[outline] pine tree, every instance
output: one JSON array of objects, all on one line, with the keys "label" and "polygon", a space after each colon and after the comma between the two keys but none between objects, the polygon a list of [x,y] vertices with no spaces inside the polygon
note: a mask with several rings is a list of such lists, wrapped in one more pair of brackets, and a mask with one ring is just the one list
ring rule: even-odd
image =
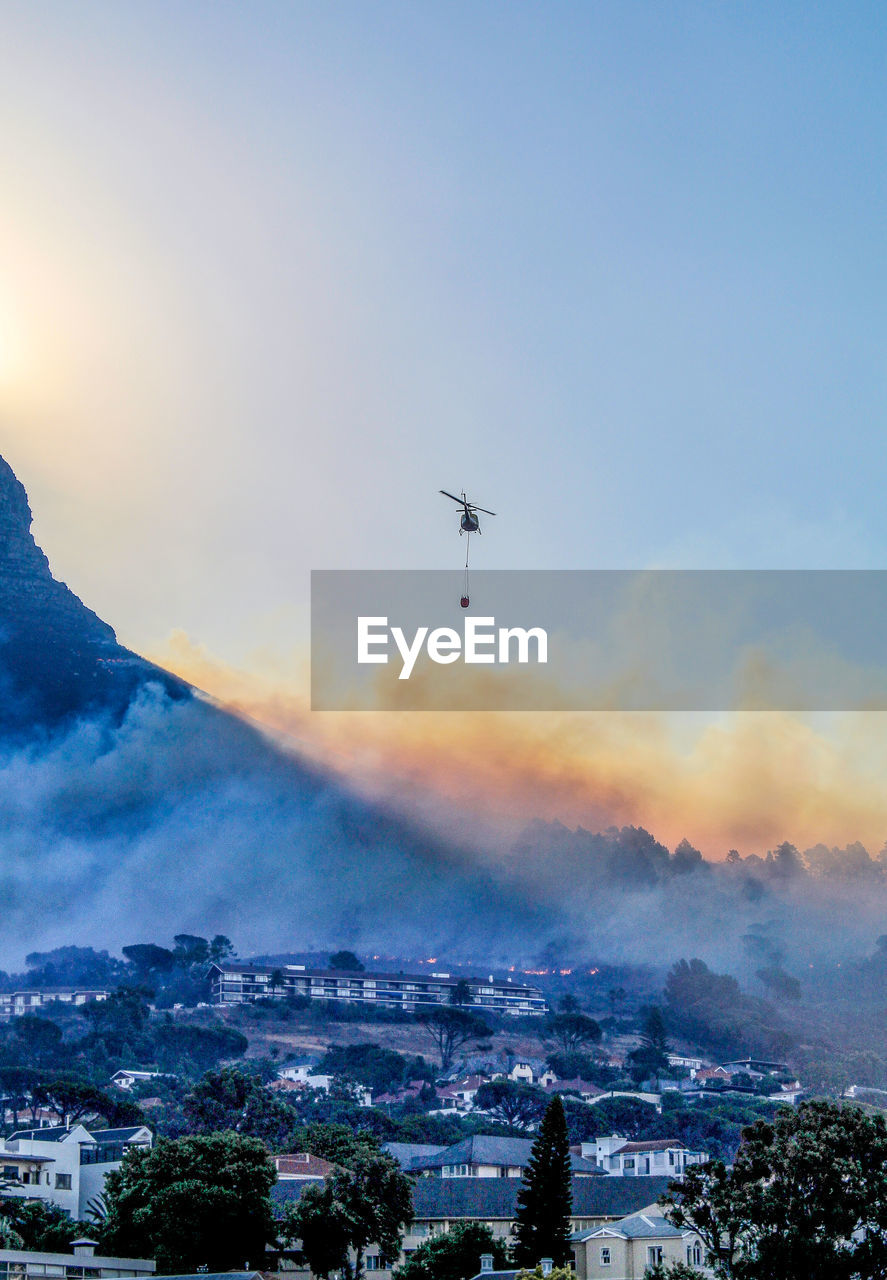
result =
[{"label": "pine tree", "polygon": [[561,1097],[555,1096],[546,1110],[528,1162],[518,1200],[515,1228],[515,1260],[519,1266],[532,1268],[544,1258],[551,1258],[555,1265],[563,1265],[573,1259],[569,1243],[572,1202],[571,1164],[565,1113]]}]

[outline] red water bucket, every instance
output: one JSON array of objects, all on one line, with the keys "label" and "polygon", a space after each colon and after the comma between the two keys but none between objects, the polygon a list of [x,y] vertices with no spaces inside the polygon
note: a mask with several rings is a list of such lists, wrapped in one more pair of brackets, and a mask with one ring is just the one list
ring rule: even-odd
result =
[{"label": "red water bucket", "polygon": [[468,595],[463,595],[460,600],[460,604],[462,608],[468,608],[470,603]]}]

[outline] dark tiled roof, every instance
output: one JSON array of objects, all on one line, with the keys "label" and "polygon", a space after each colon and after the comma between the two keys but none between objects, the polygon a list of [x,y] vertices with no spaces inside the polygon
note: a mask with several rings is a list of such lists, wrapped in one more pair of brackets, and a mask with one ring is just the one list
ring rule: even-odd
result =
[{"label": "dark tiled roof", "polygon": [[49,1142],[60,1142],[70,1134],[71,1130],[64,1126],[47,1126],[47,1127],[16,1131],[10,1136],[9,1141],[18,1140],[33,1140]]},{"label": "dark tiled roof", "polygon": [[[412,1194],[414,1218],[421,1220],[438,1218],[469,1219],[513,1219],[521,1180],[514,1178],[420,1178],[413,1184]],[[622,1218],[654,1205],[672,1180],[667,1176],[572,1178],[573,1217]],[[275,1210],[282,1210],[287,1203],[297,1203],[309,1183],[292,1180],[278,1183],[270,1191]]]},{"label": "dark tiled roof", "polygon": [[383,1145],[383,1150],[389,1154],[405,1168],[414,1160],[434,1156],[447,1149],[443,1146],[434,1144],[404,1143],[390,1142]]},{"label": "dark tiled roof", "polygon": [[619,1155],[627,1153],[632,1153],[673,1149],[686,1149],[686,1144],[677,1139],[662,1139],[658,1140],[628,1142],[612,1154]]},{"label": "dark tiled roof", "polygon": [[216,1273],[182,1274],[171,1276],[164,1276],[162,1280],[264,1280],[263,1273],[256,1271],[230,1271],[223,1273]]},{"label": "dark tiled roof", "polygon": [[[435,1153],[415,1158],[405,1167],[414,1172],[440,1168],[446,1165],[472,1164],[509,1166],[524,1168],[529,1161],[533,1144],[531,1139],[508,1138],[486,1135],[475,1135],[449,1147],[436,1149]],[[576,1155],[571,1155],[572,1172],[595,1176],[604,1172],[593,1162]]]},{"label": "dark tiled roof", "polygon": [[133,1127],[101,1129],[89,1128],[89,1132],[99,1142],[127,1142],[144,1130],[145,1126],[139,1125]]},{"label": "dark tiled roof", "polygon": [[526,1165],[533,1145],[531,1140],[525,1139],[496,1137],[487,1135],[475,1135],[451,1146],[439,1150],[437,1154],[413,1161],[411,1168],[415,1170],[438,1168],[447,1165],[479,1163],[480,1164],[522,1166]]},{"label": "dark tiled roof", "polygon": [[494,1271],[480,1272],[471,1280],[514,1280],[519,1274],[519,1270],[496,1270]]}]

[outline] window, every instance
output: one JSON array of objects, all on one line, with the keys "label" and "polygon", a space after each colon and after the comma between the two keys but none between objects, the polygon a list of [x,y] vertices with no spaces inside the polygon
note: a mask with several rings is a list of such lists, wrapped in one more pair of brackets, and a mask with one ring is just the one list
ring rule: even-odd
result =
[{"label": "window", "polygon": [[8,1166],[3,1166],[3,1177],[7,1179],[17,1179],[19,1175],[19,1170],[17,1166]]},{"label": "window", "polygon": [[625,1158],[623,1164],[623,1169],[635,1169],[635,1162],[634,1158]]},{"label": "window", "polygon": [[600,1250],[600,1266],[609,1266],[611,1263],[611,1252],[609,1247],[602,1247]]},{"label": "window", "polygon": [[72,1174],[56,1173],[55,1178],[55,1188],[61,1190],[72,1190]]},{"label": "window", "polygon": [[661,1246],[648,1246],[647,1251],[647,1260],[648,1266],[655,1266],[662,1262],[663,1258],[663,1250]]},{"label": "window", "polygon": [[699,1266],[702,1262],[702,1249],[700,1243],[698,1242],[687,1246],[687,1264]]}]

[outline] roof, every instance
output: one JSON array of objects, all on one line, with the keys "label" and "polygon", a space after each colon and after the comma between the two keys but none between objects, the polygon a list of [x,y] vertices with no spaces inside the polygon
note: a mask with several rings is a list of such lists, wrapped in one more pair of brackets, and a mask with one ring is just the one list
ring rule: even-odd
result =
[{"label": "roof", "polygon": [[635,1214],[605,1227],[599,1228],[594,1232],[588,1233],[582,1238],[618,1234],[630,1239],[659,1238],[681,1238],[682,1232],[666,1220],[663,1216],[656,1214]]},{"label": "roof", "polygon": [[434,1156],[446,1149],[443,1145],[390,1142],[383,1145],[383,1150],[394,1158],[405,1169],[414,1159]]},{"label": "roof", "polygon": [[520,1270],[490,1270],[492,1271],[480,1272],[471,1280],[513,1280],[520,1274]]},{"label": "roof", "polygon": [[[420,1178],[412,1186],[413,1217],[417,1220],[428,1219],[513,1220],[522,1181],[516,1178]],[[667,1176],[606,1177],[576,1177],[572,1179],[573,1217],[621,1219],[655,1204],[668,1188],[671,1179]],[[310,1182],[291,1180],[277,1183],[270,1192],[275,1212],[280,1212],[287,1203],[297,1203]]]},{"label": "roof", "polygon": [[61,1142],[71,1135],[74,1129],[64,1126],[45,1126],[47,1127],[16,1131],[10,1135],[8,1141],[20,1140],[50,1142]]},{"label": "roof", "polygon": [[523,1166],[528,1162],[533,1144],[531,1140],[483,1135],[474,1135],[455,1144],[438,1150],[435,1154],[412,1161],[411,1170],[429,1169],[458,1164],[481,1164]]},{"label": "roof", "polygon": [[99,1142],[121,1142],[125,1143],[132,1140],[135,1136],[146,1131],[147,1126],[141,1125],[120,1128],[96,1129],[91,1128],[87,1131]]},{"label": "roof", "polygon": [[337,1166],[324,1158],[306,1153],[296,1153],[292,1154],[276,1155],[272,1157],[279,1178],[325,1179]]},{"label": "roof", "polygon": [[[474,1164],[483,1165],[497,1165],[523,1168],[528,1164],[534,1143],[531,1139],[511,1138],[486,1135],[475,1135],[449,1147],[439,1148],[432,1154],[413,1159],[406,1167],[410,1173],[440,1168],[446,1165]],[[595,1163],[571,1153],[571,1163],[574,1174],[597,1175],[604,1173]]]},{"label": "roof", "polygon": [[164,1276],[162,1280],[264,1280],[263,1273],[256,1271],[230,1271],[222,1273],[192,1273],[169,1276]]},{"label": "roof", "polygon": [[593,1083],[578,1078],[563,1080],[558,1080],[545,1086],[546,1092],[557,1093],[581,1093],[597,1095],[603,1095],[606,1091]]},{"label": "roof", "polygon": [[627,1142],[612,1154],[619,1155],[650,1151],[662,1151],[670,1149],[687,1149],[686,1144],[677,1139],[670,1138],[656,1140]]},{"label": "roof", "polygon": [[311,968],[282,965],[273,966],[231,962],[211,963],[209,970],[216,969],[223,973],[243,973],[250,972],[271,974],[280,970],[286,977],[301,978],[319,978],[333,980],[379,980],[395,982],[412,982],[440,987],[455,987],[461,982],[466,982],[470,985],[499,986],[517,991],[530,989],[534,994],[541,995],[537,988],[525,983],[502,978],[493,978],[492,984],[488,978],[465,976],[455,976],[441,977],[431,973],[418,974],[401,972],[386,972],[363,970],[340,970]]}]

